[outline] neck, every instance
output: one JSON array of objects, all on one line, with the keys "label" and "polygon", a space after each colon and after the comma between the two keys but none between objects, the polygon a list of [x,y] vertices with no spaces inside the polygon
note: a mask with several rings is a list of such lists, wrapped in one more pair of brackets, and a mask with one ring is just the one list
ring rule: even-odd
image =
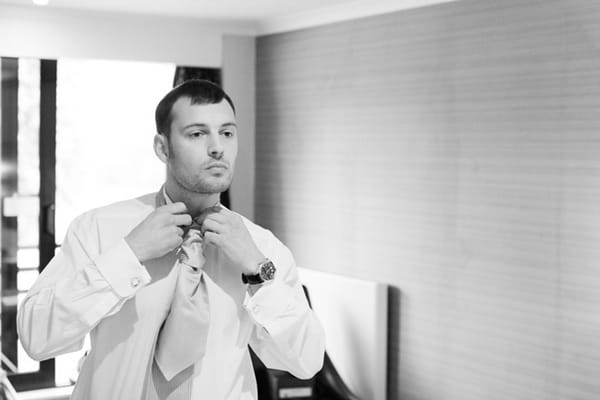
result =
[{"label": "neck", "polygon": [[201,193],[191,192],[186,190],[172,181],[167,180],[165,184],[165,189],[168,196],[173,202],[183,202],[186,206],[190,215],[194,217],[200,214],[205,209],[213,206],[219,203],[220,197],[220,193]]}]

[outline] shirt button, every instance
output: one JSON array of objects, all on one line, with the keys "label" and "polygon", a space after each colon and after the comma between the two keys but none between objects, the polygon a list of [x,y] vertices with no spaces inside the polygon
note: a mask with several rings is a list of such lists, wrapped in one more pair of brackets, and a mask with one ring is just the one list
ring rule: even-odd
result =
[{"label": "shirt button", "polygon": [[140,282],[140,279],[138,277],[134,277],[133,279],[132,277],[130,284],[131,282],[131,286],[135,288],[139,286]]},{"label": "shirt button", "polygon": [[253,311],[254,313],[258,313],[260,311],[260,307],[258,305],[254,305],[256,306],[253,306]]}]

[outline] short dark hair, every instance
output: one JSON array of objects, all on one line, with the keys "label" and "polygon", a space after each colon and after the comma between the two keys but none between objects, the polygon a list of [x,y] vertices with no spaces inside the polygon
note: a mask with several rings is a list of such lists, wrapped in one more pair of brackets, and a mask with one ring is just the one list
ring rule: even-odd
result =
[{"label": "short dark hair", "polygon": [[155,119],[157,132],[164,135],[169,136],[172,119],[171,111],[174,104],[178,99],[185,97],[190,99],[191,104],[195,105],[214,104],[220,103],[224,98],[229,104],[235,114],[235,107],[231,99],[221,87],[207,80],[195,79],[190,79],[176,86],[163,97],[158,104],[155,111]]}]

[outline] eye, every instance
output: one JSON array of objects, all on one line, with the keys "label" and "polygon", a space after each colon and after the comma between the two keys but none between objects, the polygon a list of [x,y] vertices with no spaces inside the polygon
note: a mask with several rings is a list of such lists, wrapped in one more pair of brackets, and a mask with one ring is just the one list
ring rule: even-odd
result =
[{"label": "eye", "polygon": [[191,131],[190,133],[189,131],[189,136],[196,137],[198,137],[206,134],[206,132],[202,131]]},{"label": "eye", "polygon": [[226,137],[230,137],[234,136],[234,132],[231,130],[223,130],[225,131],[221,131],[221,134],[225,136]]}]

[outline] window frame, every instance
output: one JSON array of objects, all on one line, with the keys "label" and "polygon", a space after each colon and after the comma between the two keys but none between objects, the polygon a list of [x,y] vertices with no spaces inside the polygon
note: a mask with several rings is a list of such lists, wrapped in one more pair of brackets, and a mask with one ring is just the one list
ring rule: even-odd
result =
[{"label": "window frame", "polygon": [[[39,143],[40,165],[39,222],[39,257],[38,270],[41,272],[53,256],[55,251],[54,222],[52,216],[55,188],[55,167],[56,71],[56,60],[40,60],[40,120]],[[1,269],[2,289],[1,330],[2,352],[17,366],[17,300],[19,292],[17,286],[17,255],[18,245],[16,232],[18,227],[16,216],[2,216],[2,232],[1,236],[3,252]],[[3,57],[0,59],[2,83],[1,93],[2,139],[2,161],[17,164],[18,156],[18,76],[19,58]],[[39,362],[39,370],[35,372],[19,373],[8,372],[9,380],[17,391],[30,390],[55,386],[55,360],[51,359]],[[3,174],[2,185],[2,194],[3,198],[18,194],[18,171]]]}]

